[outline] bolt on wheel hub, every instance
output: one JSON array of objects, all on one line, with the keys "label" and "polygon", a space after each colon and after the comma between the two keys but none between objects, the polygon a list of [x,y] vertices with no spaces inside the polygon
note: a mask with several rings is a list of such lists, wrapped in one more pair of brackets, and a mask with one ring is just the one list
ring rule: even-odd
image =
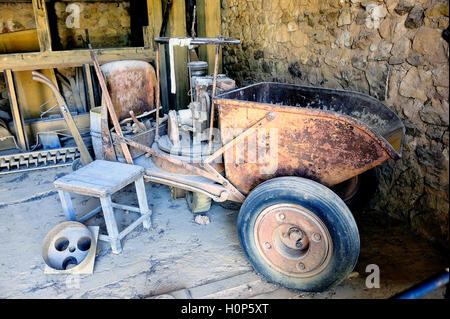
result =
[{"label": "bolt on wheel hub", "polygon": [[269,264],[280,272],[293,276],[302,277],[308,277],[316,274],[325,268],[330,259],[332,250],[332,244],[330,235],[326,227],[315,214],[298,205],[290,204],[278,204],[266,208],[258,217],[255,223],[254,231],[255,241],[260,253]]}]

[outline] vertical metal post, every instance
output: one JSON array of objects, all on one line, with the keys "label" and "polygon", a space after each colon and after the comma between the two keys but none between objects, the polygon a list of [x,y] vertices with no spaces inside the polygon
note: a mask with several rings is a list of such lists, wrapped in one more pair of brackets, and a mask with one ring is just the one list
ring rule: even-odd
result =
[{"label": "vertical metal post", "polygon": [[[213,99],[215,95],[216,91],[217,81],[217,77],[219,60],[219,56],[220,44],[216,44],[215,61],[214,67],[213,86],[212,94],[211,99]],[[211,101],[210,123],[209,140],[209,153],[213,152],[212,151],[212,138],[214,117],[215,109],[215,105],[213,101]]]},{"label": "vertical metal post", "polygon": [[187,58],[188,64],[187,62],[188,67],[189,85],[189,94],[191,98],[191,103],[195,100],[193,99],[192,84],[192,77],[190,63],[191,62],[190,57],[190,51],[188,47],[187,54]]},{"label": "vertical metal post", "polygon": [[155,138],[156,143],[159,139],[159,118],[160,98],[160,71],[159,54],[159,50],[160,44],[156,43],[155,53],[157,82],[156,103],[156,119]]}]

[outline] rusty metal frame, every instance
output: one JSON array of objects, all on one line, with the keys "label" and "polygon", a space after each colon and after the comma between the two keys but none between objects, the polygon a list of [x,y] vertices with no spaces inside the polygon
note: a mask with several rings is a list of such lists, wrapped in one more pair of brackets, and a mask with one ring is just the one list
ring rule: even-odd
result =
[{"label": "rusty metal frame", "polygon": [[199,168],[175,158],[157,151],[147,146],[131,140],[123,136],[118,136],[118,139],[132,147],[137,148],[147,153],[147,155],[153,156],[169,162],[195,174],[222,185],[226,190],[218,196],[214,195],[208,192],[205,185],[205,189],[201,189],[198,187],[190,184],[184,183],[171,179],[171,181],[164,181],[162,177],[148,176],[147,179],[161,183],[202,193],[210,197],[219,202],[227,200],[233,200],[238,202],[242,202],[245,200],[245,196],[227,179],[220,174],[210,163],[228,149],[247,136],[254,132],[256,128],[262,127],[268,122],[275,118],[275,114],[269,111],[264,117],[253,124],[246,129],[232,140],[223,146],[205,160],[200,163],[200,167],[205,168],[203,169]]},{"label": "rusty metal frame", "polygon": [[230,193],[230,197],[242,203],[245,198],[245,196],[241,193],[226,179],[215,169],[211,165],[207,164],[204,165],[205,169],[201,169],[194,166],[190,164],[174,158],[168,155],[159,152],[154,150],[149,147],[136,142],[124,137],[118,136],[118,139],[132,147],[135,147],[153,156],[158,157],[162,159],[170,162],[175,165],[179,166],[197,175],[199,175],[215,182],[223,185]]},{"label": "rusty metal frame", "polygon": [[254,132],[255,129],[264,126],[267,122],[272,120],[275,118],[275,114],[273,112],[269,112],[261,119],[249,127],[240,134],[230,141],[224,145],[218,150],[214,153],[209,156],[204,162],[205,164],[209,164],[222,154],[241,140],[249,135]]}]

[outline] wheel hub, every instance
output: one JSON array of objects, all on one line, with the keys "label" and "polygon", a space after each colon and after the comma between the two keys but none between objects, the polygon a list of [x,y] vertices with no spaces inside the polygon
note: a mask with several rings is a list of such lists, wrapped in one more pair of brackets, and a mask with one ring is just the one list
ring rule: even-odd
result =
[{"label": "wheel hub", "polygon": [[266,208],[258,217],[255,223],[254,234],[256,243],[259,251],[266,261],[274,268],[283,273],[293,276],[304,277],[308,277],[318,273],[327,265],[331,256],[332,244],[330,236],[326,227],[316,215],[299,205],[289,204],[278,204]]}]

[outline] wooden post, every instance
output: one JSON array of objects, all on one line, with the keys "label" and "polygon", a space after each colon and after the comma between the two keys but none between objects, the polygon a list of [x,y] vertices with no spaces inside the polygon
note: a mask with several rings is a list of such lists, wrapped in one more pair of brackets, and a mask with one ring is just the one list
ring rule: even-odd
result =
[{"label": "wooden post", "polygon": [[[198,15],[197,24],[197,31],[199,37],[215,37],[221,34],[221,10],[220,0],[197,0],[197,11]],[[214,72],[215,51],[215,47],[211,45],[206,46],[204,45],[199,47],[199,56],[200,60],[208,62],[208,69],[210,75]],[[219,59],[219,74],[222,70],[222,58],[220,54]]]},{"label": "wooden post", "polygon": [[[102,91],[105,103],[108,109],[113,124],[116,132],[119,137],[123,137],[123,133],[116,115],[110,96],[108,91],[106,82],[104,78],[94,51],[93,50],[90,44],[89,45],[90,51],[93,64],[96,71],[97,75]],[[124,156],[128,164],[133,164],[133,160],[127,144],[121,141],[120,143],[122,150]]]},{"label": "wooden post", "polygon": [[[151,47],[155,50],[155,45],[159,45],[154,42],[154,38],[159,36],[160,31],[162,23],[162,8],[160,0],[147,0],[148,21],[149,25],[148,27],[144,27],[144,45],[147,47]],[[169,109],[168,88],[167,76],[166,69],[166,60],[164,47],[159,57],[160,73],[160,97],[162,104],[164,113],[168,113]]]},{"label": "wooden post", "polygon": [[93,85],[91,72],[90,65],[88,64],[84,64],[83,67],[85,75],[85,80],[87,85],[87,89],[89,105],[91,109],[95,107],[96,107],[95,102],[94,93],[94,89]]},{"label": "wooden post", "polygon": [[[177,110],[186,108],[189,102],[189,99],[187,94],[189,89],[189,84],[187,64],[187,47],[182,47],[174,46],[174,62],[176,82],[176,95],[174,101]],[[174,0],[169,14],[169,37],[185,37],[187,34],[186,23],[185,0]]]},{"label": "wooden post", "polygon": [[24,123],[23,118],[20,111],[18,102],[16,92],[15,84],[13,74],[11,70],[7,69],[4,72],[6,84],[8,89],[9,99],[11,106],[11,111],[13,118],[14,125],[16,137],[17,138],[19,147],[24,151],[28,150],[28,145],[24,129]]},{"label": "wooden post", "polygon": [[47,13],[46,7],[45,0],[32,0],[32,2],[35,18],[38,37],[40,49],[40,51],[51,51],[52,49],[51,44],[51,40],[50,31]]},{"label": "wooden post", "polygon": [[70,193],[67,192],[62,190],[58,190],[59,197],[62,205],[65,216],[67,221],[77,221],[76,216],[74,208],[72,202],[71,198]]}]

